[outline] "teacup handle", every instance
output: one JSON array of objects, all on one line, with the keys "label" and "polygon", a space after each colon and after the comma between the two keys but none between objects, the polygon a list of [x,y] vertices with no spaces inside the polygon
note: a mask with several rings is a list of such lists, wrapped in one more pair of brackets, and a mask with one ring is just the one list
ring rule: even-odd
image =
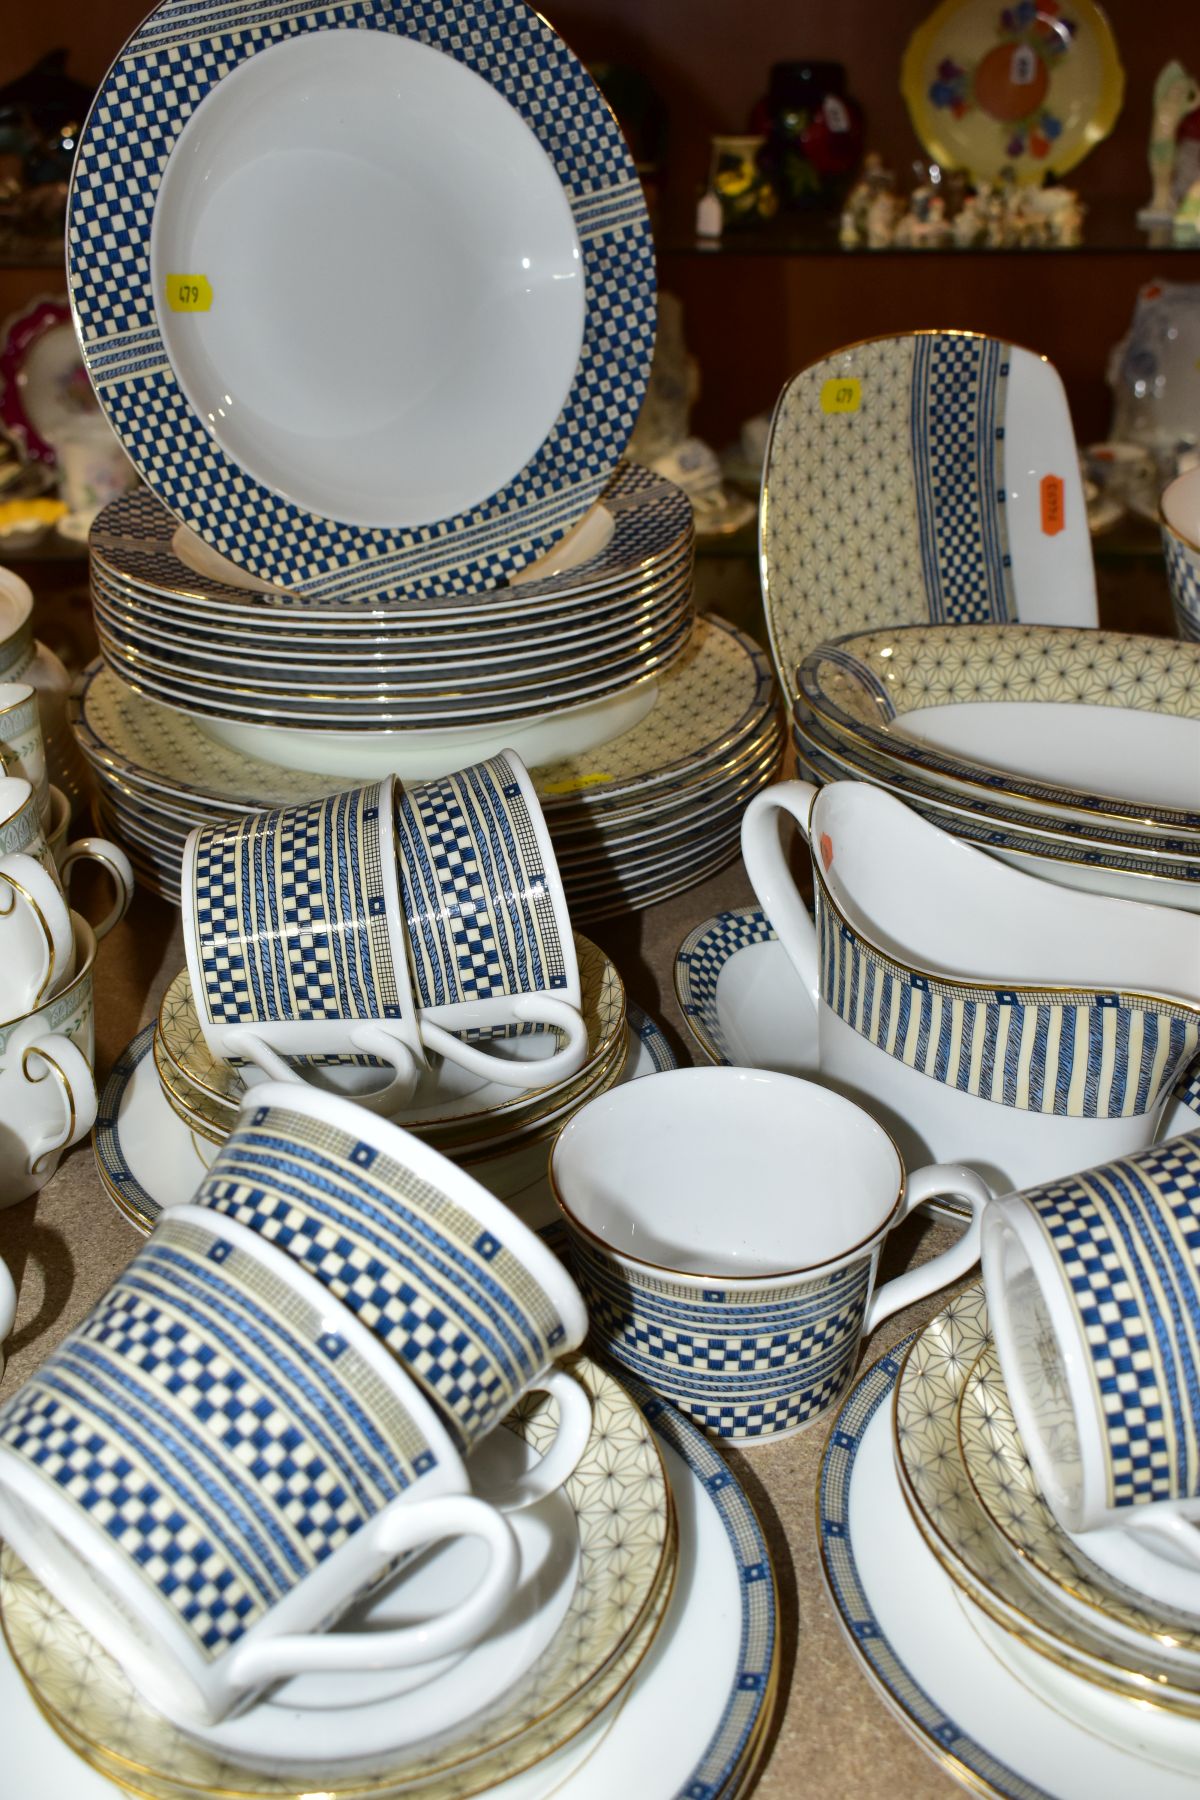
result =
[{"label": "teacup handle", "polygon": [[[22,1053],[22,1073],[26,1082],[35,1086],[48,1079],[55,1080],[62,1095],[66,1116],[65,1129],[43,1133],[30,1148],[29,1173],[37,1177],[46,1159],[73,1146],[91,1129],[97,1113],[97,1095],[92,1068],[77,1046],[65,1035],[53,1034],[25,1047]],[[34,1072],[39,1062],[42,1066],[41,1073]]]},{"label": "teacup handle", "polygon": [[[1117,1528],[1156,1541],[1154,1547],[1169,1560],[1191,1567],[1200,1567],[1200,1523],[1175,1513],[1159,1512],[1156,1508],[1134,1505],[1124,1509],[1122,1517],[1116,1521]],[[1082,1531],[1072,1535],[1086,1554],[1087,1532]]]},{"label": "teacup handle", "polygon": [[79,839],[68,846],[63,856],[60,873],[65,892],[70,895],[70,874],[75,864],[85,858],[101,863],[111,880],[115,891],[114,904],[106,916],[91,928],[98,943],[125,915],[134,893],[135,881],[133,869],[124,851],[111,841],[96,837]]},{"label": "teacup handle", "polygon": [[893,1278],[874,1292],[864,1320],[864,1336],[902,1307],[932,1294],[966,1274],[979,1259],[982,1217],[992,1194],[977,1174],[961,1165],[932,1165],[909,1175],[902,1209],[891,1229],[917,1207],[946,1194],[965,1201],[972,1215],[966,1230],[951,1246],[934,1258]]},{"label": "teacup handle", "polygon": [[508,1522],[488,1504],[474,1497],[454,1495],[406,1505],[392,1504],[354,1536],[358,1574],[347,1574],[346,1591],[359,1592],[402,1554],[454,1537],[467,1536],[481,1539],[490,1553],[482,1581],[467,1598],[438,1617],[388,1631],[344,1633],[320,1631],[247,1641],[230,1651],[223,1670],[234,1688],[244,1691],[300,1673],[407,1667],[454,1652],[476,1641],[496,1619],[516,1586],[520,1563],[518,1547]]},{"label": "teacup handle", "polygon": [[[353,1048],[366,1054],[375,1055],[390,1065],[393,1071],[393,1080],[379,1090],[355,1096],[355,1103],[374,1113],[387,1113],[407,1105],[415,1089],[420,1072],[417,1060],[407,1045],[385,1027],[367,1023],[353,1034]],[[230,1031],[224,1039],[224,1054],[233,1057],[243,1057],[253,1062],[273,1080],[304,1086],[310,1085],[300,1071],[286,1061],[260,1036],[254,1027],[246,1026]]]},{"label": "teacup handle", "polygon": [[0,861],[0,919],[10,916],[23,904],[43,940],[43,963],[30,987],[23,1010],[32,1010],[46,999],[69,966],[74,947],[73,930],[66,900],[56,881],[36,858],[24,852],[7,854]]},{"label": "teacup handle", "polygon": [[566,1370],[553,1369],[535,1383],[531,1391],[548,1394],[558,1405],[558,1428],[552,1444],[539,1461],[499,1491],[488,1493],[487,1498],[504,1513],[518,1511],[537,1503],[558,1490],[578,1466],[592,1431],[592,1410],[590,1397],[580,1382]]},{"label": "teacup handle", "polygon": [[753,798],[742,817],[741,848],[745,867],[760,904],[816,1006],[819,1000],[818,947],[815,926],[798,892],[780,838],[777,814],[785,811],[795,820],[812,853],[809,815],[819,789],[811,783],[793,779],[762,791]]},{"label": "teacup handle", "polygon": [[587,1027],[579,1011],[569,1003],[543,994],[517,996],[510,1007],[514,1021],[552,1027],[566,1039],[550,1056],[536,1061],[518,1061],[490,1055],[447,1030],[423,1018],[418,1027],[425,1046],[486,1080],[508,1087],[530,1089],[568,1078],[582,1066],[587,1054]]},{"label": "teacup handle", "polygon": [[6,1264],[0,1260],[0,1345],[9,1336],[15,1322],[17,1303],[17,1293],[13,1278]]}]

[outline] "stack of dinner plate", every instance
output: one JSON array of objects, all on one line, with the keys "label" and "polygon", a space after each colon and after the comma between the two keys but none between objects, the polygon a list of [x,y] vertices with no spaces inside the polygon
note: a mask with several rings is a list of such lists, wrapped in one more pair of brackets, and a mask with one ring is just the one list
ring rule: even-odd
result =
[{"label": "stack of dinner plate", "polygon": [[[569,898],[587,914],[646,904],[706,875],[733,854],[741,805],[774,771],[780,746],[760,660],[744,641],[693,618],[693,509],[679,487],[622,459],[648,380],[655,330],[654,249],[639,179],[621,133],[593,80],[545,21],[515,0],[494,0],[464,35],[452,7],[383,0],[366,31],[296,13],[264,37],[254,0],[196,6],[163,0],[119,54],[79,143],[68,204],[69,270],[81,353],[101,407],[147,485],[103,508],[91,531],[91,589],[103,661],[89,672],[79,730],[101,785],[101,811],[161,892],[176,889],[182,841],[194,823],[394,773],[402,780],[429,779],[511,747],[549,778]],[[139,108],[156,117],[155,155],[147,159]],[[119,745],[94,723],[120,713]],[[322,121],[339,119],[336,148]]]},{"label": "stack of dinner plate", "polygon": [[384,768],[416,773],[414,758],[454,754],[457,738],[467,759],[524,739],[526,754],[575,748],[579,726],[592,737],[611,718],[621,725],[632,696],[683,652],[691,627],[694,535],[690,505],[681,490],[638,467],[623,463],[575,530],[509,585],[438,597],[366,595],[321,603],[306,595],[246,583],[244,572],[218,555],[146,490],[123,496],[100,512],[91,535],[91,587],[98,636],[106,661],[135,691],[196,718],[210,735],[285,766],[368,774]]},{"label": "stack of dinner plate", "polygon": [[1068,886],[1200,911],[1200,644],[1074,627],[999,624],[895,627],[850,635],[818,646],[800,664],[793,711],[794,741],[800,765],[822,780],[859,778],[892,791],[934,824],[1026,871]]},{"label": "stack of dinner plate", "polygon": [[[573,917],[594,917],[655,902],[704,878],[736,855],[740,814],[751,795],[774,778],[783,746],[769,665],[753,641],[722,620],[700,616],[680,657],[642,691],[634,721],[617,736],[591,750],[545,762],[533,771]],[[306,802],[353,783],[344,770],[309,773],[281,767],[212,740],[197,720],[137,693],[102,660],[88,669],[75,705],[75,735],[96,779],[98,817],[125,845],[144,884],[173,900],[178,898],[180,864],[186,835],[193,827],[262,808]]]}]

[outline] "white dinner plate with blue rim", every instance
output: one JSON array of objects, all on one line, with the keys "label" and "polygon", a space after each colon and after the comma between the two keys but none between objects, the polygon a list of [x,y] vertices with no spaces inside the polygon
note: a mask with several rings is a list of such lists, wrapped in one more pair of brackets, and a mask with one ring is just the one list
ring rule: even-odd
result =
[{"label": "white dinner plate with blue rim", "polygon": [[149,486],[210,545],[260,578],[321,598],[466,591],[510,578],[567,532],[594,502],[626,444],[647,381],[656,320],[653,248],[641,185],[617,123],[584,67],[524,0],[453,6],[445,0],[357,0],[308,8],[267,0],[165,0],[130,37],[99,88],[77,148],[68,203],[68,279],[83,357],[102,408]]},{"label": "white dinner plate with blue rim", "polygon": [[308,594],[275,588],[257,589],[236,584],[219,561],[199,569],[183,559],[181,549],[198,561],[175,518],[154,494],[141,487],[120,496],[97,514],[89,540],[96,567],[131,598],[148,597],[162,610],[273,636],[349,636],[356,642],[362,633],[402,633],[457,624],[470,630],[530,629],[543,614],[555,618],[595,598],[634,589],[690,557],[693,538],[692,509],[684,491],[637,463],[621,462],[604,487],[601,506],[612,521],[612,532],[596,551],[560,574],[538,575],[536,567],[511,582],[452,596],[411,596],[414,606],[377,605],[369,593],[317,603]]},{"label": "white dinner plate with blue rim", "polygon": [[1002,1800],[1095,1800],[1137,1793],[1144,1800],[1194,1800],[1197,1777],[1155,1759],[1155,1709],[1124,1702],[1125,1715],[1110,1707],[1112,1730],[1104,1737],[1018,1679],[990,1650],[971,1619],[972,1609],[923,1541],[903,1498],[892,1454],[891,1400],[906,1348],[902,1343],[879,1359],[860,1377],[832,1424],[818,1481],[817,1522],[825,1582],[846,1639],[888,1709],[944,1771],[972,1790]]},{"label": "white dinner plate with blue rim", "polygon": [[[726,911],[695,926],[677,951],[673,972],[676,995],[688,1029],[703,1054],[710,1062],[760,1068],[819,1079],[816,1010],[805,986],[761,908],[748,907]],[[1200,1129],[1200,1069],[1199,1065],[1179,1083],[1167,1107],[1158,1134],[1160,1140],[1184,1130]]]}]

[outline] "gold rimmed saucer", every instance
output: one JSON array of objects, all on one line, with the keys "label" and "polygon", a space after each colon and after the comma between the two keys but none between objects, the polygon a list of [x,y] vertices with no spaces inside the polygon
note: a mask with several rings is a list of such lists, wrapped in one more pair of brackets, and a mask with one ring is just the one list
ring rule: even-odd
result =
[{"label": "gold rimmed saucer", "polygon": [[991,1343],[983,1286],[980,1282],[954,1298],[913,1340],[896,1384],[892,1416],[893,1448],[902,1493],[925,1542],[954,1582],[990,1618],[1042,1656],[1093,1685],[1200,1720],[1200,1678],[1176,1662],[1125,1641],[1117,1643],[1077,1615],[1068,1615],[1029,1578],[1019,1554],[993,1526],[972,1487],[959,1444],[959,1414],[964,1387],[978,1357]]},{"label": "gold rimmed saucer", "polygon": [[[522,1127],[561,1104],[568,1094],[594,1082],[623,1045],[626,1007],[625,987],[614,964],[588,938],[575,934],[581,993],[581,1010],[589,1037],[584,1067],[566,1079],[534,1090],[505,1090],[505,1098],[481,1107],[468,1092],[456,1100],[434,1100],[396,1114],[397,1123],[439,1146],[499,1136],[518,1122]],[[186,968],[171,981],[160,1007],[155,1038],[155,1058],[167,1095],[199,1120],[206,1135],[226,1135],[235,1119],[246,1089],[240,1071],[209,1051],[200,1027]]]},{"label": "gold rimmed saucer", "polygon": [[[579,1574],[566,1615],[550,1643],[516,1685],[492,1706],[470,1719],[458,1739],[431,1751],[415,1745],[367,1773],[346,1773],[345,1761],[281,1776],[248,1770],[195,1742],[148,1708],[117,1665],[9,1551],[0,1554],[0,1608],[8,1647],[36,1702],[59,1735],[91,1765],[126,1789],[155,1800],[310,1800],[316,1790],[327,1800],[383,1800],[401,1790],[413,1800],[462,1800],[546,1759],[600,1715],[625,1688],[652,1646],[672,1594],[676,1561],[676,1528],[670,1490],[659,1448],[636,1403],[615,1380],[583,1356],[568,1363],[592,1397],[593,1429],[583,1459],[562,1490],[575,1513],[579,1539]],[[544,1448],[555,1431],[551,1406],[537,1395],[507,1422],[536,1449]]]},{"label": "gold rimmed saucer", "polygon": [[962,1462],[980,1505],[993,1526],[1029,1570],[1068,1611],[1079,1611],[1099,1629],[1153,1651],[1163,1651],[1200,1670],[1200,1630],[1165,1618],[1121,1596],[1101,1581],[1090,1577],[1042,1495],[1020,1440],[994,1346],[990,1344],[979,1353],[964,1385],[959,1406],[958,1435]]}]

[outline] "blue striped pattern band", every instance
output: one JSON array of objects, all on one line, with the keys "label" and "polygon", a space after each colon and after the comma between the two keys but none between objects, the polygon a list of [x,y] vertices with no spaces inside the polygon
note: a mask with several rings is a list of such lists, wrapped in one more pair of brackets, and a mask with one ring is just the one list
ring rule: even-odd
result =
[{"label": "blue striped pattern band", "polygon": [[523,789],[508,758],[501,756],[404,792],[397,806],[396,831],[403,905],[409,928],[410,954],[418,1002],[427,1007],[538,992],[564,992],[575,978],[574,949],[569,950],[556,911],[551,883]]},{"label": "blue striped pattern band", "polygon": [[[223,1213],[282,1250],[320,1281],[401,1361],[439,1411],[451,1435],[462,1448],[496,1425],[533,1377],[564,1347],[565,1328],[550,1299],[516,1254],[463,1206],[375,1147],[299,1111],[263,1106],[243,1118],[221,1148],[195,1196],[195,1204]],[[525,1229],[513,1220],[515,1237]]]},{"label": "blue striped pattern band", "polygon": [[1161,534],[1176,626],[1179,636],[1184,640],[1200,642],[1200,550],[1191,548],[1165,527]]},{"label": "blue striped pattern band", "polygon": [[196,999],[214,1024],[278,1021],[399,1019],[401,1011],[383,871],[384,857],[392,858],[390,784],[386,782],[340,793],[311,804],[256,814],[199,830],[195,846],[190,895],[202,970],[192,972]]},{"label": "blue striped pattern band", "polygon": [[0,1443],[34,1468],[115,1545],[187,1627],[198,1651],[209,1660],[219,1654],[437,1460],[415,1423],[366,1361],[306,1300],[255,1259],[192,1222],[166,1219],[89,1317],[0,1410]]},{"label": "blue striped pattern band", "polygon": [[961,334],[930,333],[914,336],[910,426],[921,560],[931,621],[957,624],[1012,620],[1016,616],[1004,502],[1003,440],[1010,348],[996,340]]},{"label": "blue striped pattern band", "polygon": [[1151,1114],[1200,1046],[1200,1010],[1118,992],[1082,991],[1067,992],[973,986],[911,971],[893,962],[858,936],[836,907],[819,872],[813,873],[822,998],[835,1014],[867,1041],[902,1063],[956,1090],[1024,1111],[1083,1118],[1107,1119]]},{"label": "blue striped pattern band", "polygon": [[1060,1268],[1091,1357],[1090,1370],[1097,1411],[1106,1427],[1107,1505],[1113,1508],[1174,1497],[1200,1496],[1200,1135],[1188,1133],[1118,1161],[1025,1194],[1025,1201],[1038,1220]]},{"label": "blue striped pattern band", "polygon": [[820,1414],[837,1399],[855,1368],[876,1251],[833,1273],[747,1293],[682,1286],[643,1270],[631,1273],[580,1235],[570,1233],[570,1257],[588,1308],[594,1349],[640,1378],[714,1435],[732,1438],[763,1437],[793,1429]]}]

